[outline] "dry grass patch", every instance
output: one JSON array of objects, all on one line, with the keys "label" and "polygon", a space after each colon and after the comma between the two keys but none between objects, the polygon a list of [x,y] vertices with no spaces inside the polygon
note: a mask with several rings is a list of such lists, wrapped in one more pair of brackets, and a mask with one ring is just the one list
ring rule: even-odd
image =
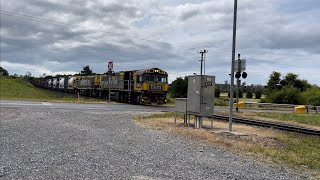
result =
[{"label": "dry grass patch", "polygon": [[[203,129],[196,129],[192,127],[188,128],[184,127],[182,118],[177,118],[177,124],[174,123],[174,117],[167,117],[163,118],[159,117],[151,118],[143,118],[139,117],[135,119],[136,123],[142,127],[155,130],[159,130],[168,132],[184,136],[189,138],[203,141],[210,144],[217,144],[232,148],[232,150],[245,149],[249,146],[256,145],[278,147],[282,145],[276,141],[275,142],[276,131],[264,128],[259,128],[243,125],[238,124],[234,124],[233,127],[235,132],[244,132],[247,134],[244,136],[231,136],[226,133],[221,133],[222,131],[226,131],[228,127],[228,123],[219,121],[213,121],[213,130]],[[205,120],[202,124],[209,126],[211,125],[211,121]],[[164,116],[167,116],[164,112]]]},{"label": "dry grass patch", "polygon": [[[192,127],[184,127],[181,115],[177,118],[177,124],[174,123],[174,113],[161,113],[159,114],[154,114],[147,117],[137,117],[133,120],[141,127],[156,130],[168,132],[209,144],[219,145],[220,147],[238,154],[253,156],[264,160],[277,162],[282,164],[286,164],[295,169],[300,169],[299,171],[303,172],[303,171],[311,173],[313,177],[320,178],[320,153],[320,137],[309,136],[293,133],[289,133],[273,129],[237,124],[233,124],[233,128],[235,132],[243,133],[247,134],[245,136],[231,135],[228,133],[219,133],[224,130],[226,131],[228,127],[228,122],[213,120],[213,129],[196,129]],[[208,120],[202,123],[207,126],[211,126],[211,122]],[[194,123],[192,119],[190,123]]]}]

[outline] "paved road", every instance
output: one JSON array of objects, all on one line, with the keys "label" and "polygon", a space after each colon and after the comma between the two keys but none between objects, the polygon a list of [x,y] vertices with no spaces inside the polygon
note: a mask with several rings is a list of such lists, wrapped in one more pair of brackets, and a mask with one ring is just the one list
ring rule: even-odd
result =
[{"label": "paved road", "polygon": [[[150,111],[155,112],[153,111],[162,112],[173,112],[175,107],[171,106],[144,106],[140,105],[120,104],[91,104],[69,103],[59,103],[45,102],[23,101],[0,100],[0,106],[3,107],[23,107],[28,106],[38,108],[62,109],[67,109],[90,110],[94,110],[117,111],[124,111],[128,110],[133,111],[143,111],[147,112]],[[245,112],[267,112],[288,113],[292,113],[292,111],[290,110],[267,110],[245,109],[241,109],[238,111]],[[227,112],[229,111],[228,107],[215,107],[215,112]]]},{"label": "paved road", "polygon": [[46,102],[24,101],[23,101],[22,101],[0,100],[0,106],[3,107],[26,107],[43,108],[48,109],[46,108],[55,109],[64,109],[85,110],[94,110],[115,111],[136,111],[153,112],[157,111],[160,112],[164,112],[173,111],[173,107],[171,106],[158,106],[160,107],[150,106],[135,105],[125,104],[109,104],[79,103],[60,103]]},{"label": "paved road", "polygon": [[135,125],[132,120],[132,116],[150,111],[160,111],[164,108],[126,105],[101,105],[29,102],[1,101],[0,115],[1,119],[0,133],[1,137],[0,179],[299,179],[302,178],[285,169],[274,165],[270,165],[247,158],[232,154],[216,147],[162,132],[143,129]]}]

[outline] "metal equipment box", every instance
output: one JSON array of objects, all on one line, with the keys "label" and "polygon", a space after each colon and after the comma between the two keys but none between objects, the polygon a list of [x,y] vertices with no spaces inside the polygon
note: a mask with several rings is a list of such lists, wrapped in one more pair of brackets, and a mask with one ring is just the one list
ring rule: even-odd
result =
[{"label": "metal equipment box", "polygon": [[175,98],[175,112],[182,113],[182,114],[186,114],[187,110],[187,98]]},{"label": "metal equipment box", "polygon": [[192,114],[198,116],[205,117],[209,117],[213,115],[214,111],[214,107],[215,85],[215,76],[201,75],[196,75],[194,76],[189,76],[188,78],[187,109],[188,114]]}]

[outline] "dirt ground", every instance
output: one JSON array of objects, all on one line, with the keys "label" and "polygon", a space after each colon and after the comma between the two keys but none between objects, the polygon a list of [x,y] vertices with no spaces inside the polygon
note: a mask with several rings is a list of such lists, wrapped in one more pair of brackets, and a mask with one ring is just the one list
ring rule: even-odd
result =
[{"label": "dirt ground", "polygon": [[[283,132],[275,129],[269,128],[260,127],[237,124],[233,124],[233,131],[236,134],[230,134],[228,131],[228,122],[215,120],[211,121],[208,119],[203,122],[203,124],[210,127],[212,122],[213,127],[212,129],[196,129],[192,126],[186,128],[183,124],[183,119],[178,118],[175,125],[174,117],[162,118],[147,118],[139,117],[135,118],[135,122],[140,126],[144,128],[163,131],[171,133],[199,141],[201,141],[207,144],[217,145],[221,148],[234,153],[241,155],[245,155],[252,156],[260,160],[268,162],[274,162],[275,160],[270,157],[261,154],[255,151],[255,148],[259,147],[276,149],[280,150],[287,145],[276,140],[277,136]],[[320,174],[308,171],[308,173],[306,169],[297,169],[297,172],[302,173],[306,172],[314,177],[320,177]],[[192,119],[190,124],[194,123]],[[283,164],[282,163],[277,161],[277,163]]]},{"label": "dirt ground", "polygon": [[[239,148],[243,149],[253,145],[257,145],[257,143],[264,146],[273,147],[278,147],[282,146],[274,140],[278,132],[277,130],[248,126],[247,125],[233,124],[233,131],[237,133],[237,135],[232,135],[226,131],[228,130],[228,122],[217,121],[213,120],[213,129],[195,129],[194,127],[186,128],[183,125],[183,119],[177,119],[177,124],[174,123],[174,118],[157,118],[152,120],[148,119],[137,119],[136,122],[141,126],[145,128],[164,131],[182,135],[192,138],[200,140],[212,144],[219,144],[224,146],[231,147],[235,150]],[[206,125],[211,126],[211,121],[204,121],[203,124]]]}]

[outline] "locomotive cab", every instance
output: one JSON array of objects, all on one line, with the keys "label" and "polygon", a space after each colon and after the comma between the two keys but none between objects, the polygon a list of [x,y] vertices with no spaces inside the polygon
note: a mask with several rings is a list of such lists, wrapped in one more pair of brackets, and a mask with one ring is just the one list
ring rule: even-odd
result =
[{"label": "locomotive cab", "polygon": [[152,68],[150,69],[136,71],[134,79],[134,84],[135,98],[137,103],[142,104],[152,104],[150,103],[164,104],[166,101],[166,94],[168,91],[168,77],[167,72],[164,71],[158,68]]}]

